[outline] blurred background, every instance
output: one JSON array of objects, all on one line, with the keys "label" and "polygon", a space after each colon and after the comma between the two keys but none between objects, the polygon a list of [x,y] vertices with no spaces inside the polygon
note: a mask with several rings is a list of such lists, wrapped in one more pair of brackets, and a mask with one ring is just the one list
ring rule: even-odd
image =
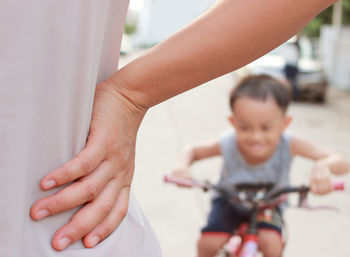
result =
[{"label": "blurred background", "polygon": [[[186,93],[176,97],[151,109],[145,119],[140,129],[137,148],[135,173],[133,191],[159,239],[165,257],[185,256],[194,257],[200,229],[205,223],[210,204],[210,197],[198,190],[187,190],[163,183],[163,175],[170,173],[179,152],[187,145],[218,138],[223,131],[229,127],[226,117],[229,113],[228,94],[237,79],[248,74],[265,73],[289,80],[294,89],[294,100],[288,112],[294,118],[290,128],[291,133],[304,137],[316,144],[337,151],[350,159],[350,0],[343,0],[326,10],[309,23],[300,33],[276,49],[245,67],[216,79]],[[323,197],[310,196],[310,205],[332,205],[339,208],[341,212],[323,211],[312,212],[290,207],[285,214],[288,230],[288,241],[284,256],[349,257],[348,231],[350,231],[350,193],[334,193]],[[121,52],[120,67],[169,36],[210,8],[216,2],[211,0],[131,0],[125,28]],[[194,176],[215,182],[218,178],[221,166],[221,158],[213,158],[194,165],[192,169]],[[291,179],[293,184],[307,184],[313,162],[297,157],[292,164]],[[347,175],[344,180],[350,181]]]}]

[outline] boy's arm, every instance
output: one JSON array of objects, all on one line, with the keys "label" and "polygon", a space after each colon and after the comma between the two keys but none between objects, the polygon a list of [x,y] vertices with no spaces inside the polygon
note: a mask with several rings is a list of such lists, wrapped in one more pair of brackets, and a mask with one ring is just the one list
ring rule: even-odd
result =
[{"label": "boy's arm", "polygon": [[190,170],[189,169],[192,164],[196,161],[203,159],[208,158],[215,156],[221,155],[221,152],[220,145],[219,141],[213,141],[215,142],[210,142],[190,147],[186,147],[181,153],[176,162],[175,167],[172,172],[173,177],[174,176],[179,177],[191,178]]},{"label": "boy's arm", "polygon": [[291,151],[294,156],[297,155],[313,160],[317,163],[315,164],[320,163],[325,164],[329,167],[330,171],[334,174],[343,174],[349,172],[350,168],[350,164],[348,160],[347,160],[342,156],[338,154],[323,148],[318,147],[306,140],[298,137],[291,137],[290,145]]},{"label": "boy's arm", "polygon": [[349,172],[350,168],[350,163],[342,156],[338,154],[322,148],[316,146],[304,139],[296,137],[292,137],[290,143],[290,147],[292,155],[294,156],[298,155],[315,161],[315,165],[311,174],[311,189],[314,193],[319,194],[324,194],[328,193],[332,191],[331,173],[339,175]]}]

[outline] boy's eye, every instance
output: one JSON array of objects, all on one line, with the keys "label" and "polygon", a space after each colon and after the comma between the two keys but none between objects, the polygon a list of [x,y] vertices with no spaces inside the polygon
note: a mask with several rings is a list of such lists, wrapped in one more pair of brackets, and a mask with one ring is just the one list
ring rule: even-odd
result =
[{"label": "boy's eye", "polygon": [[240,129],[243,131],[248,131],[249,130],[249,126],[240,126]]},{"label": "boy's eye", "polygon": [[263,126],[262,129],[263,131],[267,131],[270,130],[271,127],[269,126]]}]

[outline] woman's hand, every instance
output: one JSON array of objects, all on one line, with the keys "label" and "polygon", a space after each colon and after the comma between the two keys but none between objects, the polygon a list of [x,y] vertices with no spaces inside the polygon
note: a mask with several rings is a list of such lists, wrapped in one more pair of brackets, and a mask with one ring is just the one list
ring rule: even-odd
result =
[{"label": "woman's hand", "polygon": [[146,110],[131,101],[130,97],[121,91],[118,87],[109,80],[98,85],[96,89],[89,135],[86,146],[77,156],[59,168],[52,171],[42,179],[40,185],[43,190],[47,190],[73,182],[53,195],[39,200],[32,206],[30,214],[34,220],[39,220],[47,216],[56,214],[79,206],[84,205],[71,219],[71,220],[57,231],[52,240],[52,247],[57,250],[62,250],[72,243],[82,238],[86,247],[93,247],[109,235],[121,223],[127,212],[130,187],[133,178],[136,134]]},{"label": "woman's hand", "polygon": [[321,160],[316,162],[312,172],[311,175],[311,179],[310,186],[313,193],[321,195],[329,193],[333,191],[333,186],[331,178],[331,172],[327,163]]}]

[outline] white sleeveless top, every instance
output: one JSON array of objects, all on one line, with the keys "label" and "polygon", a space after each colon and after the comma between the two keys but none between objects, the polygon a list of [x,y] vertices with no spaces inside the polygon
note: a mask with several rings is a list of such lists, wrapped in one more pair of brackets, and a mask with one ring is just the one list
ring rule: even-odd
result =
[{"label": "white sleeveless top", "polygon": [[95,88],[96,84],[110,76],[117,69],[121,39],[129,0],[0,0],[0,182],[0,257],[51,257],[55,256],[70,257],[151,257],[161,256],[157,240],[132,196],[130,200],[129,211],[121,226],[94,249],[85,249],[80,240],[62,252],[53,251],[50,242],[55,231],[67,222],[77,209],[34,222],[29,215],[30,207],[35,201],[55,191],[43,192],[39,187],[39,181],[44,175],[68,161],[83,149],[88,132]]}]

